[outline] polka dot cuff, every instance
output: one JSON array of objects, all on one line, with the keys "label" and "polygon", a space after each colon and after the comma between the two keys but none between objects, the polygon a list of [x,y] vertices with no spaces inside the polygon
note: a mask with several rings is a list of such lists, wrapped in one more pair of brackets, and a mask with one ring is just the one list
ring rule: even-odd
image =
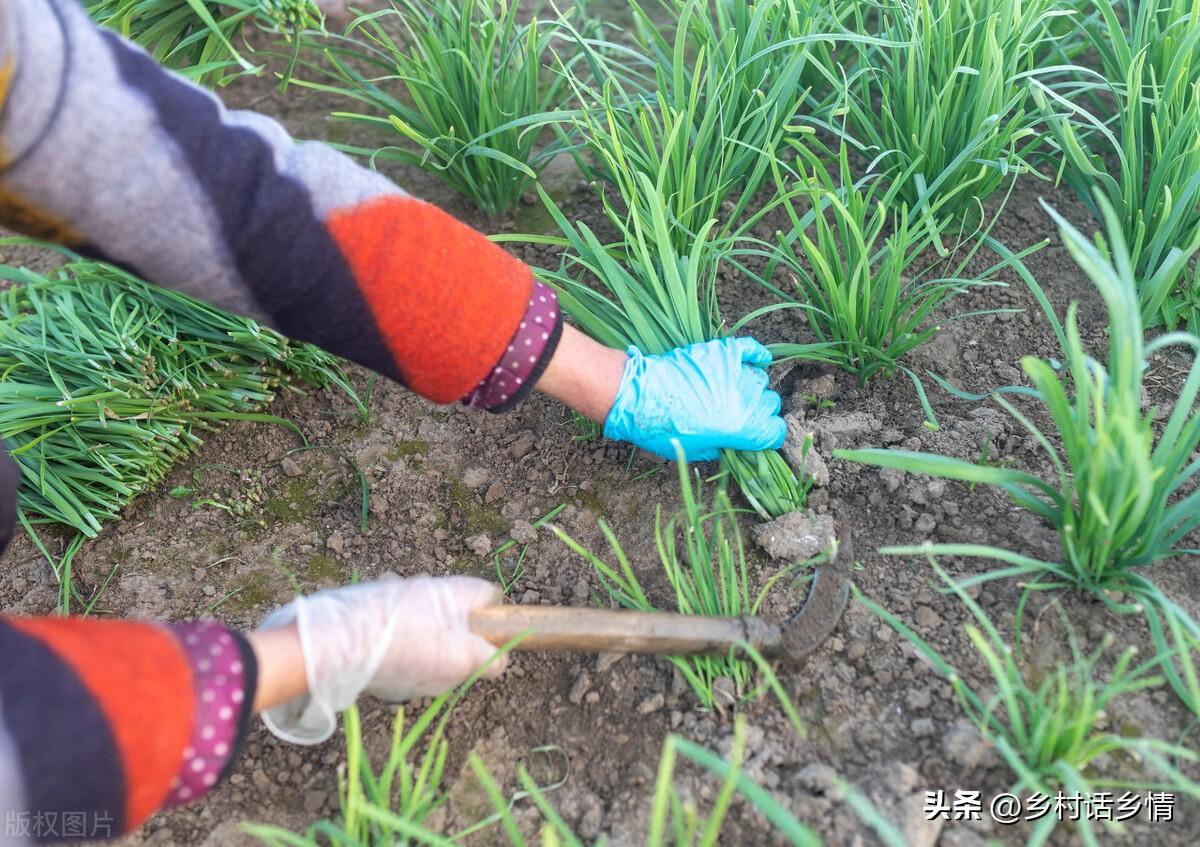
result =
[{"label": "polka dot cuff", "polygon": [[193,802],[217,784],[229,768],[248,726],[256,684],[256,668],[252,650],[243,639],[215,622],[203,621],[173,625],[171,629],[184,651],[193,671],[195,712],[192,736],[184,751],[181,769],[173,783],[165,805],[171,807]]},{"label": "polka dot cuff", "polygon": [[552,288],[535,281],[527,311],[501,359],[493,369],[464,401],[467,405],[495,412],[502,412],[516,405],[529,393],[552,356],[562,330],[561,314],[556,294]]}]

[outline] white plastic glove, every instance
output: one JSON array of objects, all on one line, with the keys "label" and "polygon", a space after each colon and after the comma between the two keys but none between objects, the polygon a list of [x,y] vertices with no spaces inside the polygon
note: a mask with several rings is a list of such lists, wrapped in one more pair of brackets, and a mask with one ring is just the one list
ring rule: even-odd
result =
[{"label": "white plastic glove", "polygon": [[[297,623],[306,669],[309,694],[262,713],[267,726],[276,736],[294,743],[309,745],[325,742],[336,729],[336,714],[352,705],[363,692],[394,702],[442,693],[465,680],[495,654],[497,648],[468,629],[468,616],[473,609],[497,603],[503,598],[498,586],[483,580],[462,576],[439,578],[425,576],[403,579],[390,575],[376,582],[349,586],[302,597],[268,615],[260,629],[273,629]],[[500,659],[487,670],[487,678],[499,677],[506,663]]]}]

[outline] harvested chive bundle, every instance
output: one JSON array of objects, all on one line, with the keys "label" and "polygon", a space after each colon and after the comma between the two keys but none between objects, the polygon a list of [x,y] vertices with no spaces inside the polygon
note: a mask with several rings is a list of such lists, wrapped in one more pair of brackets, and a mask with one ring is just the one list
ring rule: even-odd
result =
[{"label": "harvested chive bundle", "polygon": [[47,278],[27,270],[0,266],[0,277],[19,284],[0,293],[0,434],[23,475],[18,504],[32,523],[61,523],[92,538],[135,497],[153,486],[200,442],[198,431],[215,429],[225,421],[246,420],[290,424],[283,419],[260,413],[293,379],[317,386],[336,384],[348,393],[364,415],[365,409],[333,356],[309,345],[297,344],[252,321],[152,285],[104,264],[78,261],[68,264]]}]

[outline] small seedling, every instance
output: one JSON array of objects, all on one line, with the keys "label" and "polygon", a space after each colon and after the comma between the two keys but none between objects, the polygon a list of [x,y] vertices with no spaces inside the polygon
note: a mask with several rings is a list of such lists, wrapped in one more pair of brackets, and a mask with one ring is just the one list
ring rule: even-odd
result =
[{"label": "small seedling", "polygon": [[[525,560],[530,544],[524,544],[510,574],[506,569],[502,555],[520,543],[510,537],[492,553],[498,582],[506,596],[510,593],[512,589],[525,575]],[[538,529],[548,524],[560,513],[565,509],[567,504],[563,503],[557,506],[533,522],[532,527]]]},{"label": "small seedling", "polygon": [[[1161,655],[1135,667],[1136,648],[1128,647],[1117,657],[1104,682],[1099,678],[1101,663],[1112,644],[1111,634],[1092,652],[1084,653],[1073,633],[1068,639],[1073,659],[1039,678],[1023,665],[1020,651],[1009,645],[983,608],[929,556],[930,564],[942,581],[967,607],[975,621],[964,628],[991,678],[988,686],[974,686],[953,668],[938,652],[891,612],[859,594],[859,600],[915,646],[921,655],[952,685],[964,712],[999,753],[1017,777],[1011,792],[1017,795],[1035,793],[1052,798],[1059,789],[1088,798],[1098,790],[1164,791],[1200,799],[1200,786],[1185,775],[1181,766],[1200,760],[1200,755],[1182,746],[1148,738],[1130,737],[1103,728],[1123,698],[1137,691],[1160,685],[1164,679],[1154,671],[1168,658]],[[1100,762],[1125,753],[1143,765],[1132,778],[1113,775]],[[1029,844],[1044,844],[1061,821],[1058,815],[1049,815],[1035,825]],[[1090,816],[1079,820],[1078,833],[1085,845],[1099,847],[1095,824]],[[1105,823],[1112,831],[1121,828],[1110,821]]]},{"label": "small seedling", "polygon": [[597,440],[603,436],[603,425],[572,410],[571,414],[574,430],[572,440],[576,442],[589,442]]},{"label": "small seedling", "polygon": [[[704,488],[698,477],[694,480],[681,456],[678,464],[684,507],[678,515],[665,520],[661,508],[656,510],[655,535],[662,569],[674,593],[674,608],[681,614],[735,617],[744,614],[755,615],[767,595],[776,585],[801,568],[805,562],[785,567],[764,581],[757,594],[752,594],[749,569],[736,514],[723,485],[718,486],[712,503],[703,502]],[[610,565],[556,527],[556,535],[571,549],[593,565],[610,597],[623,607],[645,611],[656,610],[611,528],[602,519],[599,526],[610,546],[617,565]],[[755,663],[733,652],[725,656],[670,657],[670,661],[682,672],[705,707],[717,707],[713,683],[723,677],[731,679],[739,696],[749,691]]]},{"label": "small seedling", "polygon": [[524,578],[526,570],[524,565],[529,546],[525,544],[510,572],[507,572],[503,559],[498,553],[494,555],[494,562],[497,581],[501,588],[504,595],[508,596],[516,584]]},{"label": "small seedling", "polygon": [[802,395],[802,399],[805,403],[814,408],[820,410],[825,410],[835,408],[837,404],[833,400],[826,398],[821,398],[815,394],[806,394]]}]

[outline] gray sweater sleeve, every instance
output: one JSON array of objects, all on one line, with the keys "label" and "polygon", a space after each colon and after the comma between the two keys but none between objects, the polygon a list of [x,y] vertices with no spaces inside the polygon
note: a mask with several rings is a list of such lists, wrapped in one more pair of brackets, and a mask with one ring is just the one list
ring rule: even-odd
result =
[{"label": "gray sweater sleeve", "polygon": [[[267,322],[293,338],[314,343],[401,382],[436,402],[505,395],[506,408],[526,393],[535,380],[523,379],[520,394],[481,391],[511,345],[535,298],[532,271],[482,235],[323,144],[295,142],[276,121],[252,112],[227,110],[213,93],[159,67],[145,52],[92,22],[75,0],[0,0],[0,223],[119,264],[148,279]],[[526,376],[536,374],[553,353],[553,342],[540,348]]]}]

